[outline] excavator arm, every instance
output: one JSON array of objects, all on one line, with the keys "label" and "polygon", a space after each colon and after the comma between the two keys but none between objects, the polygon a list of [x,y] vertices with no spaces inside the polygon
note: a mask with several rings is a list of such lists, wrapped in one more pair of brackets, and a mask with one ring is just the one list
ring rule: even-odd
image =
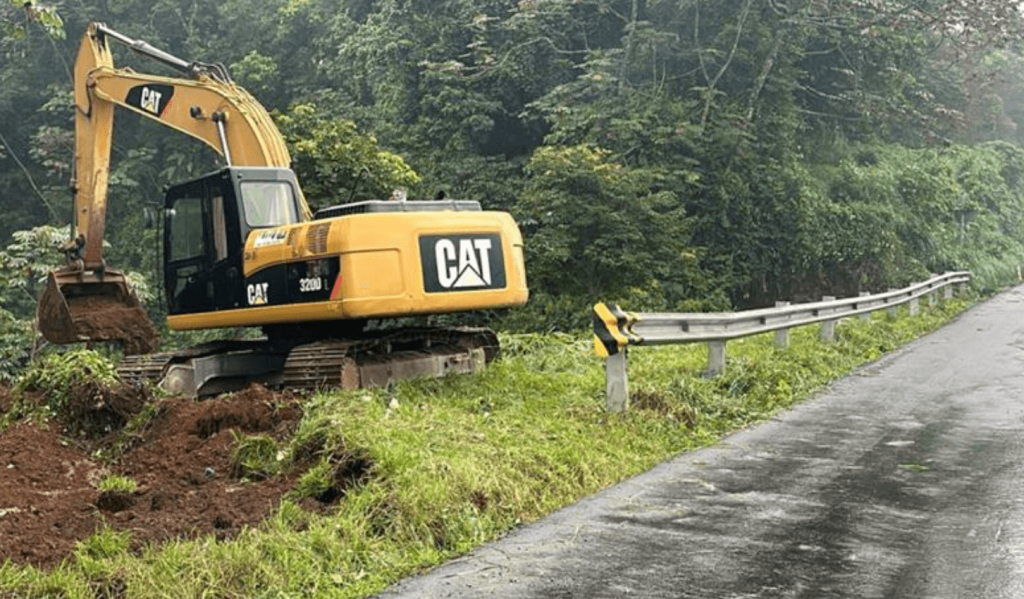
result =
[{"label": "excavator arm", "polygon": [[[103,258],[111,149],[115,109],[120,106],[202,141],[220,155],[228,166],[288,167],[290,158],[284,139],[264,108],[246,90],[234,84],[224,66],[185,61],[112,30],[100,23],[91,23],[83,35],[74,69],[75,127],[75,152],[72,185],[74,193],[74,220],[71,238],[62,248],[68,260],[65,266],[51,273],[37,310],[37,322],[44,337],[54,343],[63,344],[84,341],[122,341],[129,352],[144,352],[153,349],[156,332],[119,270],[108,269]],[[137,73],[127,68],[115,68],[110,44],[114,40],[136,52],[181,72],[182,79]],[[309,220],[311,213],[301,191],[297,190],[301,220]]]},{"label": "excavator arm", "polygon": [[[83,36],[75,65],[75,204],[76,238],[85,237],[81,252],[85,270],[101,269],[107,202],[107,187],[115,106],[128,109],[203,142],[222,156],[228,166],[289,166],[290,156],[282,136],[266,110],[247,91],[233,83],[223,66],[183,61],[145,43],[120,34],[99,23],[92,23]],[[136,52],[180,71],[189,78],[173,78],[136,73],[132,69],[115,69],[110,46],[110,40],[119,42]],[[299,197],[307,221],[310,213],[304,198]]]}]

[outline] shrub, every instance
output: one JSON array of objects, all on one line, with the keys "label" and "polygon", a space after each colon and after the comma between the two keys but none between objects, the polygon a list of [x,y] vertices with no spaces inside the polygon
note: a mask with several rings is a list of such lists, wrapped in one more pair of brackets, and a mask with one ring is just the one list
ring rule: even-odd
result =
[{"label": "shrub", "polygon": [[13,391],[17,398],[29,391],[45,392],[47,405],[56,411],[65,406],[69,401],[71,391],[77,383],[91,380],[105,387],[112,387],[118,382],[115,364],[109,359],[96,351],[88,349],[76,349],[63,353],[46,354],[32,364],[24,374],[17,379]]}]

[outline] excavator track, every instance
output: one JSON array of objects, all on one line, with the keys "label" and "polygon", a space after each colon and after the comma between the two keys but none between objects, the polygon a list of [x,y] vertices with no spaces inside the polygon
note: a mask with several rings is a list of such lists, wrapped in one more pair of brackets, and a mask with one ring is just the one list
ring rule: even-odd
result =
[{"label": "excavator track", "polygon": [[437,377],[452,373],[475,373],[498,356],[497,336],[487,328],[456,328],[415,328],[375,331],[355,339],[327,339],[289,346],[262,340],[219,341],[179,351],[125,357],[117,369],[121,380],[130,384],[153,383],[176,395],[200,397],[241,389],[252,383],[261,383],[268,387],[304,391],[338,388],[345,389],[383,387],[400,380],[418,377]]}]

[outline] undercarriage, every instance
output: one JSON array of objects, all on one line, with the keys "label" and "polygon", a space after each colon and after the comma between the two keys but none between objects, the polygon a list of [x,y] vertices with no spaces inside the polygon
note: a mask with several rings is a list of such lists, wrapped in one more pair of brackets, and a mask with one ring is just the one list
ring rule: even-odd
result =
[{"label": "undercarriage", "polygon": [[308,341],[294,344],[268,339],[217,341],[179,351],[125,357],[118,368],[119,377],[126,383],[152,382],[175,395],[202,397],[242,389],[254,382],[268,387],[307,391],[335,388],[349,389],[383,387],[400,380],[421,377],[438,377],[453,373],[475,373],[498,356],[498,340],[493,331],[485,328],[444,328],[425,327],[367,331],[355,338]]}]

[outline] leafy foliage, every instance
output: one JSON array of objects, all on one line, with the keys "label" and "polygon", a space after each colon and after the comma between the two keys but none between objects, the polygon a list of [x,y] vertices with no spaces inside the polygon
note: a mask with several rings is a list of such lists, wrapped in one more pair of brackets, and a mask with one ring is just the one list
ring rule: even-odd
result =
[{"label": "leafy foliage", "polygon": [[[685,249],[686,222],[677,200],[671,192],[651,192],[652,177],[641,171],[628,169],[608,159],[608,152],[583,146],[566,148],[545,147],[538,151],[527,166],[533,176],[518,206],[520,214],[536,228],[527,247],[535,280],[545,287],[560,287],[563,292],[592,298],[669,274],[671,264],[680,260]],[[565,273],[574,273],[567,281]]]},{"label": "leafy foliage", "polygon": [[17,380],[13,388],[14,395],[23,395],[31,390],[45,393],[47,403],[55,412],[66,405],[70,398],[75,384],[88,380],[96,382],[105,387],[112,387],[117,383],[116,366],[110,359],[96,351],[88,349],[74,349],[64,353],[52,353],[46,354],[32,364]]},{"label": "leafy foliage", "polygon": [[419,177],[399,156],[378,147],[373,137],[360,135],[352,121],[327,118],[310,105],[296,105],[288,113],[278,116],[277,121],[291,147],[294,168],[310,201],[319,207],[359,199],[387,199],[394,188],[408,188],[419,182]]},{"label": "leafy foliage", "polygon": [[10,0],[10,2],[0,3],[0,31],[14,39],[23,39],[28,33],[28,29],[34,25],[39,27],[49,36],[55,39],[64,39],[65,35],[63,20],[55,7],[29,0]]},{"label": "leafy foliage", "polygon": [[0,289],[4,290],[0,295],[0,301],[4,308],[24,319],[31,319],[34,314],[36,303],[43,289],[46,275],[55,268],[63,264],[63,256],[58,250],[61,244],[67,237],[67,231],[50,226],[41,226],[28,230],[14,232],[8,244],[0,253]]},{"label": "leafy foliage", "polygon": [[31,321],[26,319],[20,319],[7,310],[0,309],[0,384],[9,385],[19,377],[29,363],[32,356],[31,351],[36,334],[35,329]]}]

